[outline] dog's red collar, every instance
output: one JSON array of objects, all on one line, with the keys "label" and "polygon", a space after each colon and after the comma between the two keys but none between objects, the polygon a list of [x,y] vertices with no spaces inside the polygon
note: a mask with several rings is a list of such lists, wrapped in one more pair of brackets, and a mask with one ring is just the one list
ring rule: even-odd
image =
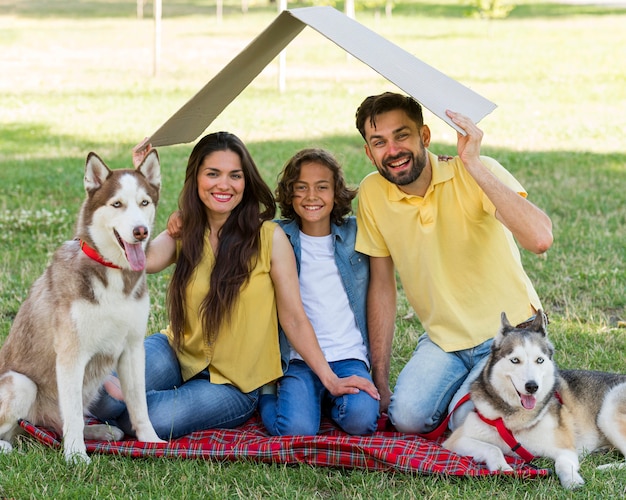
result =
[{"label": "dog's red collar", "polygon": [[81,250],[90,258],[95,261],[105,266],[115,269],[122,269],[115,264],[105,260],[95,249],[91,247],[82,239],[78,239],[80,246]]}]

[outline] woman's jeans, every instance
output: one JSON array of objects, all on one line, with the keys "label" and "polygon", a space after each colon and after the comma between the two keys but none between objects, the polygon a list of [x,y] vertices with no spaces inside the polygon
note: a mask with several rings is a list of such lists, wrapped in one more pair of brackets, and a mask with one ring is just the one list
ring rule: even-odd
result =
[{"label": "woman's jeans", "polygon": [[[146,393],[149,417],[158,436],[165,440],[179,437],[195,431],[214,428],[231,428],[241,425],[251,417],[256,409],[258,397],[258,390],[245,394],[232,385],[212,384],[209,379],[209,374],[207,369],[185,383],[182,379],[180,367],[175,353],[164,334],[158,333],[146,338],[144,342],[146,361]],[[125,403],[112,397],[101,388],[99,397],[89,408],[92,415],[101,420],[121,428],[127,434],[134,435]]]},{"label": "woman's jeans", "polygon": [[[492,338],[473,348],[452,352],[446,352],[432,342],[425,332],[420,338],[411,358],[399,374],[388,411],[390,420],[398,431],[410,433],[427,433],[435,429],[461,398],[469,392],[471,383],[480,373],[486,362],[491,350]],[[449,422],[450,429],[457,428],[474,407],[471,401],[464,404],[454,411]]]},{"label": "woman's jeans", "polygon": [[[301,360],[292,360],[278,385],[278,395],[262,395],[259,402],[259,409],[263,422],[271,435],[314,435],[318,433],[322,415],[329,416],[341,429],[350,434],[357,435],[372,434],[376,429],[380,403],[364,391],[358,393],[335,397],[330,394],[312,370]],[[356,375],[372,380],[364,361],[351,359],[328,363],[332,370],[340,378]]]}]

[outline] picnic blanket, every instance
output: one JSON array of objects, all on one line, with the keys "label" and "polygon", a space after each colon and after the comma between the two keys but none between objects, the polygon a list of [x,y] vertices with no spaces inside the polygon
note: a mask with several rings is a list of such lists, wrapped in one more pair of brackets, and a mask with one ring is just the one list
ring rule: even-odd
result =
[{"label": "picnic blanket", "polygon": [[[322,424],[320,432],[317,436],[269,436],[257,414],[242,426],[235,429],[217,429],[198,432],[164,443],[145,443],[129,438],[119,441],[85,441],[88,453],[112,454],[129,457],[157,457],[217,460],[221,461],[252,460],[267,463],[298,464],[378,471],[397,471],[405,473],[441,474],[459,476],[481,476],[497,474],[513,475],[528,478],[548,476],[551,471],[526,464],[520,459],[512,459],[513,472],[492,472],[468,457],[460,456],[441,447],[442,439],[430,440],[414,434],[405,434],[388,430],[380,430],[369,436],[352,436],[342,431],[326,419]],[[51,430],[33,425],[24,419],[19,424],[26,432],[41,442],[54,448],[61,448],[61,438]],[[88,418],[86,424],[95,423]]]}]

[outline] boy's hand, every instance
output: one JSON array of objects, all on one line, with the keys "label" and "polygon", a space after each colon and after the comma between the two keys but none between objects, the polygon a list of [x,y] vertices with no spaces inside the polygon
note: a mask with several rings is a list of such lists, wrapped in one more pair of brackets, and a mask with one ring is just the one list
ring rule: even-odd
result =
[{"label": "boy's hand", "polygon": [[182,216],[180,210],[177,210],[170,215],[167,222],[167,231],[170,236],[175,239],[179,239],[182,235]]}]

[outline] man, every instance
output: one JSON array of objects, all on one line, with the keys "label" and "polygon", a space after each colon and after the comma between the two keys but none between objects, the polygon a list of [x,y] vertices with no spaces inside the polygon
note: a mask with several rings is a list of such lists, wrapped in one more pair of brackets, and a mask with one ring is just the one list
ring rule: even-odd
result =
[{"label": "man", "polygon": [[[533,317],[542,304],[522,266],[515,238],[522,247],[537,254],[547,251],[553,241],[551,221],[546,214],[526,199],[526,192],[513,176],[494,160],[479,154],[483,133],[468,117],[447,110],[447,115],[466,135],[458,134],[457,156],[446,161],[429,152],[430,130],[423,122],[421,106],[411,97],[388,92],[366,98],[356,112],[356,126],[365,140],[365,152],[378,171],[368,175],[361,183],[357,216],[358,226],[356,249],[370,257],[371,274],[367,302],[373,378],[381,396],[380,409],[388,412],[391,422],[401,432],[425,433],[433,430],[468,389],[489,354],[492,339],[499,329],[502,310],[516,324]],[[411,358],[399,375],[393,395],[389,386],[389,367],[396,312],[396,268],[407,297],[425,329]],[[453,415],[451,427],[457,426],[470,408],[467,404]]]}]

